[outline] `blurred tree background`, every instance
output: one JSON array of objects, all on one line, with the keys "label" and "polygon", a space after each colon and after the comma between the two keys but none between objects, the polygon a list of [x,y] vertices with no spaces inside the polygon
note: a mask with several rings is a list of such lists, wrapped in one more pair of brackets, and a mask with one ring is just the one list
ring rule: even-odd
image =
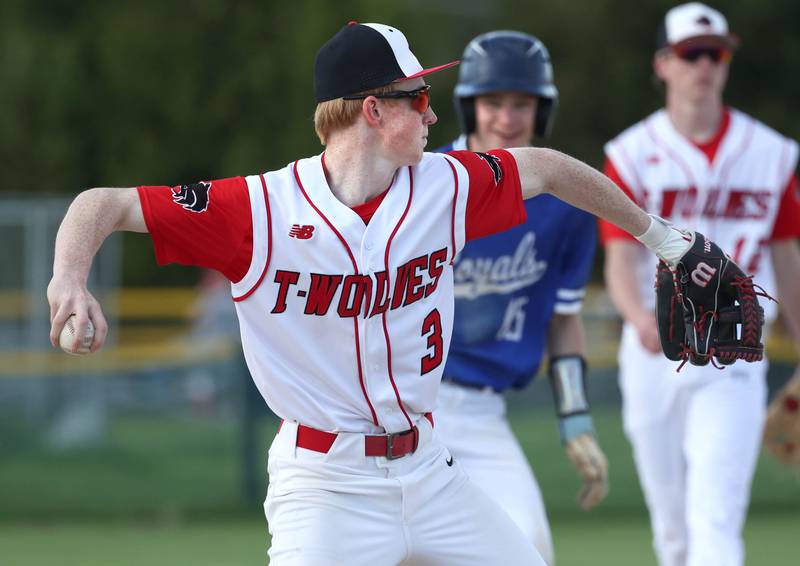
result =
[{"label": "blurred tree background", "polygon": [[[422,63],[429,66],[457,58],[470,38],[491,29],[517,29],[537,35],[550,49],[562,100],[553,137],[545,142],[599,167],[603,142],[661,105],[661,94],[653,84],[650,67],[657,26],[673,2],[629,0],[514,1],[418,0],[388,3],[363,0],[270,2],[215,0],[117,0],[3,0],[0,12],[0,190],[7,193],[72,194],[90,186],[132,186],[138,184],[172,184],[273,170],[296,158],[321,151],[313,130],[313,60],[318,47],[350,19],[391,23],[405,32]],[[800,138],[800,126],[792,106],[800,97],[800,33],[800,3],[790,0],[734,0],[712,3],[726,14],[733,29],[743,42],[733,62],[727,101],[792,137]],[[155,269],[148,241],[135,237],[126,243],[124,283],[133,285],[192,282],[196,273],[182,268]],[[457,73],[453,71],[431,77],[439,123],[431,132],[431,149],[459,133],[450,97]]]}]

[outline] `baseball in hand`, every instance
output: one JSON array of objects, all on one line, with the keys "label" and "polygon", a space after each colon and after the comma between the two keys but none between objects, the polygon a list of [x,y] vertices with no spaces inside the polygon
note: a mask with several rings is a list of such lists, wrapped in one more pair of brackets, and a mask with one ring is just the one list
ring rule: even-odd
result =
[{"label": "baseball in hand", "polygon": [[73,313],[67,320],[60,334],[59,341],[59,345],[66,353],[74,355],[84,355],[89,353],[93,341],[94,333],[94,327],[90,319],[88,322],[88,327],[84,337],[77,350],[73,353],[72,348],[76,333],[76,319]]}]

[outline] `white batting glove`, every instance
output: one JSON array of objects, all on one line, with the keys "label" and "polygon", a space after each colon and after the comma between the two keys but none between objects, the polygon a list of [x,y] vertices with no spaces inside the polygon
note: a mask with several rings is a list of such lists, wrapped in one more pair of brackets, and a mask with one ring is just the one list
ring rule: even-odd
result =
[{"label": "white batting glove", "polygon": [[695,236],[693,231],[677,229],[669,222],[658,216],[650,214],[650,223],[648,229],[642,234],[635,238],[641,242],[667,263],[672,269],[676,268],[678,262],[693,245]]}]

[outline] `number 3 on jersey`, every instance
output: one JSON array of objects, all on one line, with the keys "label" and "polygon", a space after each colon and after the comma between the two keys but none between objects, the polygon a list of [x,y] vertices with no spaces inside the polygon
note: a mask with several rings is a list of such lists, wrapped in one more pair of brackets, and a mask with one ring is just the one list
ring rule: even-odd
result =
[{"label": "number 3 on jersey", "polygon": [[441,317],[437,309],[433,309],[425,318],[422,325],[421,335],[427,338],[427,347],[430,353],[421,358],[421,366],[420,375],[424,375],[439,366],[443,359],[443,347]]}]

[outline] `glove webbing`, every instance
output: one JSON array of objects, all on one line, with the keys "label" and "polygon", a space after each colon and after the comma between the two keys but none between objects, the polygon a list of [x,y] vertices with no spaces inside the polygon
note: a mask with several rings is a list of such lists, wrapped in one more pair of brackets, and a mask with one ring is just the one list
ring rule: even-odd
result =
[{"label": "glove webbing", "polygon": [[[748,300],[742,306],[742,323],[741,340],[747,345],[753,346],[757,344],[761,323],[758,313],[754,307],[756,301]],[[775,299],[768,295],[764,289],[754,284],[752,280],[752,275],[747,277],[736,277],[731,283],[732,286],[738,287],[742,296],[749,298],[756,296],[762,296],[770,300],[775,301]],[[759,361],[764,357],[762,352],[755,353],[741,353],[731,359],[744,359],[747,361]],[[729,358],[731,353],[725,352],[726,358]]]},{"label": "glove webbing", "polygon": [[[713,345],[706,354],[697,354],[684,342],[680,353],[682,361],[675,372],[679,372],[689,360],[690,354],[699,357],[708,358],[714,367],[720,370],[725,369],[715,361],[715,356],[719,358],[722,363],[727,365],[741,359],[750,362],[761,361],[763,357],[763,351],[746,352],[725,350],[720,352]],[[740,308],[742,316],[741,340],[745,345],[753,347],[758,345],[759,335],[762,323],[754,300],[740,301]],[[763,288],[753,283],[752,276],[737,276],[731,282],[731,286],[738,287],[743,298],[749,299],[755,296],[760,296],[776,302]],[[701,314],[700,318],[694,325],[696,331],[702,334],[705,328],[705,324],[708,319],[718,320],[719,316],[717,312],[708,311]],[[676,293],[672,298],[674,306],[675,299],[683,300],[675,277]],[[670,338],[673,333],[672,325],[670,325]]]}]

